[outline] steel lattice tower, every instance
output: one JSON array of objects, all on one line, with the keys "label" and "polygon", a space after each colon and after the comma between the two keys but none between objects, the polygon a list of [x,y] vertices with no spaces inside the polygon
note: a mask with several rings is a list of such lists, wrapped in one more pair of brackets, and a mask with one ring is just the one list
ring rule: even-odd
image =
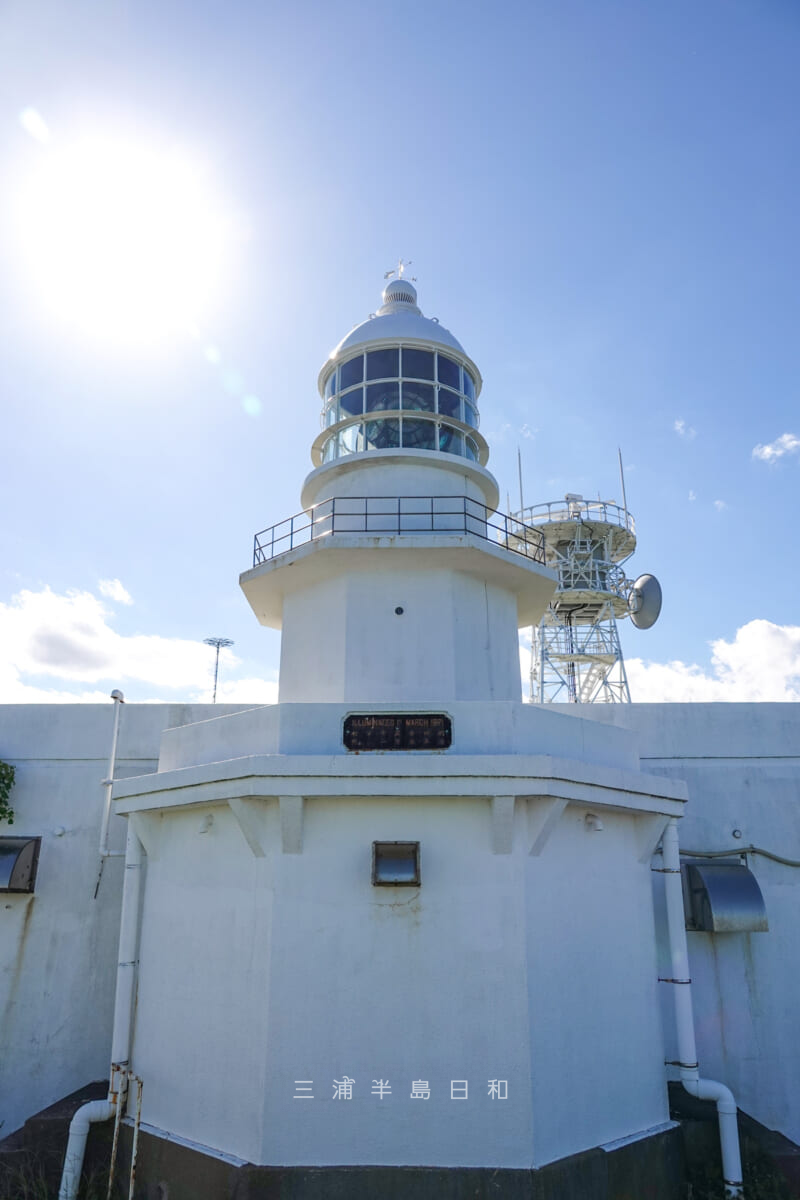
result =
[{"label": "steel lattice tower", "polygon": [[524,508],[517,516],[526,527],[540,531],[545,539],[546,564],[558,571],[559,584],[549,608],[533,631],[530,685],[531,701],[542,703],[631,702],[617,624],[618,619],[629,615],[632,584],[626,577],[621,565],[634,553],[636,542],[634,521],[627,509],[610,502],[584,500],[580,495],[568,494],[564,500]]}]

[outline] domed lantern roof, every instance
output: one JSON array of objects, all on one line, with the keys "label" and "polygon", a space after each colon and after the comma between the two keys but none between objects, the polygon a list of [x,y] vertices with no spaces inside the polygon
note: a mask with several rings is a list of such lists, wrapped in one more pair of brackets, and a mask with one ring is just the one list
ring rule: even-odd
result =
[{"label": "domed lantern roof", "polygon": [[[379,310],[357,326],[335,348],[319,373],[318,386],[323,401],[322,430],[312,446],[312,463],[318,469],[348,460],[354,465],[367,457],[410,454],[447,465],[454,457],[483,469],[489,457],[488,445],[480,434],[477,401],[482,385],[481,373],[456,338],[435,319],[422,314],[413,281],[404,275],[402,263],[396,277],[385,285]],[[491,480],[492,496],[497,485]]]},{"label": "domed lantern roof", "polygon": [[332,365],[346,356],[353,350],[373,342],[398,340],[431,343],[453,350],[471,364],[476,382],[476,396],[483,384],[478,369],[469,359],[459,341],[435,318],[426,318],[417,304],[417,291],[411,279],[401,276],[390,281],[383,290],[381,307],[365,321],[355,326],[335,348],[320,372],[319,383],[321,393]]}]

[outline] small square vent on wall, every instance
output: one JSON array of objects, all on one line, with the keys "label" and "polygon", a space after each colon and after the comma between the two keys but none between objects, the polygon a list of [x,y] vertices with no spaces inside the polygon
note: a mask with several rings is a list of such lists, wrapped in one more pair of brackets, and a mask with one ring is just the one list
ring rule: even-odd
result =
[{"label": "small square vent on wall", "polygon": [[395,841],[391,842],[374,841],[372,847],[372,883],[376,886],[419,886],[421,881],[420,872],[420,843]]}]

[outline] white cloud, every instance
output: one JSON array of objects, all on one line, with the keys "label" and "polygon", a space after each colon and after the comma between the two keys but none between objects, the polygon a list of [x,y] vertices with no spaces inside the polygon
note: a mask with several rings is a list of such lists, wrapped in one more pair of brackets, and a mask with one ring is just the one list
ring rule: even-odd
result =
[{"label": "white cloud", "polygon": [[732,641],[717,639],[711,643],[712,653],[710,670],[685,662],[651,663],[638,658],[625,660],[633,702],[800,701],[800,626],[781,626],[758,618],[739,628]]},{"label": "white cloud", "polygon": [[696,494],[694,490],[690,490],[688,494],[688,498],[690,502],[694,502],[696,499]]},{"label": "white cloud", "polygon": [[40,703],[109,703],[110,689],[102,690],[81,690],[73,692],[51,687],[41,687],[25,683],[20,677],[19,673],[9,662],[1,662],[0,667],[0,703],[5,704]]},{"label": "white cloud", "polygon": [[680,437],[689,440],[693,439],[696,435],[696,429],[687,426],[685,420],[681,419],[677,419],[674,421],[673,428],[674,432]]},{"label": "white cloud", "polygon": [[784,433],[771,443],[756,445],[752,451],[752,456],[763,461],[771,463],[786,455],[800,452],[800,437],[791,433]]},{"label": "white cloud", "polygon": [[720,499],[716,499],[714,502],[714,506],[716,510],[720,512],[726,509],[728,506],[726,502]]},{"label": "white cloud", "polygon": [[[44,676],[86,684],[117,680],[135,680],[171,689],[203,688],[208,676],[209,660],[206,648],[200,643],[184,639],[141,634],[122,636],[112,629],[101,601],[89,591],[72,591],[59,596],[46,587],[42,592],[21,591],[8,605],[0,604],[0,621],[4,659],[22,675]],[[231,654],[227,660],[228,666],[238,661]]]},{"label": "white cloud", "polygon": [[[122,636],[111,627],[107,611],[98,597],[87,591],[72,591],[62,596],[46,588],[39,592],[21,591],[7,604],[0,603],[0,703],[105,702],[113,686],[145,685],[147,691],[135,699],[152,701],[181,699],[192,703],[211,701],[214,654],[200,641],[141,634]],[[262,679],[234,680],[225,678],[241,661],[228,649],[221,651],[218,701],[266,703],[274,701],[276,682]]]},{"label": "white cloud", "polygon": [[118,603],[125,605],[133,605],[133,599],[128,591],[124,587],[119,579],[107,579],[98,581],[98,589],[102,595]]},{"label": "white cloud", "polygon": [[276,678],[270,680],[256,677],[224,681],[219,682],[217,692],[217,703],[251,703],[255,706],[263,704],[276,704],[278,699],[278,682]]}]

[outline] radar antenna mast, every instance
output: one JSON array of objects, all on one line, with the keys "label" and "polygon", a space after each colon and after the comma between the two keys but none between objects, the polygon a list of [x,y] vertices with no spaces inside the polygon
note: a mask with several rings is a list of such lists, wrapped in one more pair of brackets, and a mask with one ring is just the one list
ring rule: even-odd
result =
[{"label": "radar antenna mast", "polygon": [[544,536],[546,563],[558,572],[559,582],[550,606],[532,632],[530,701],[541,703],[631,702],[630,692],[619,636],[618,621],[629,616],[637,629],[649,628],[659,616],[662,590],[654,576],[643,575],[634,580],[627,578],[623,566],[636,549],[635,524],[627,506],[621,450],[618,452],[623,504],[604,500],[590,501],[578,494],[568,492],[563,500],[525,507],[521,504],[515,520]]}]

